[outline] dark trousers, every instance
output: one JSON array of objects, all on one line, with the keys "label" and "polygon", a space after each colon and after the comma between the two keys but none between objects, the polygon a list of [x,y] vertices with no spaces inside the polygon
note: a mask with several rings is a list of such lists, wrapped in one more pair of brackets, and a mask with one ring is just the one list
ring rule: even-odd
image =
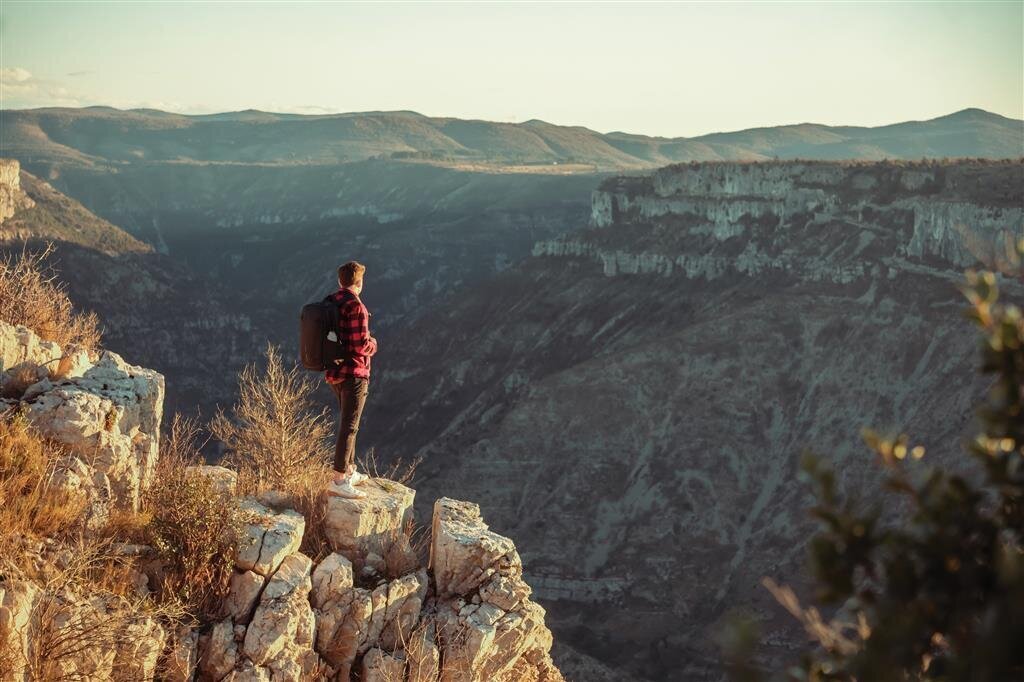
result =
[{"label": "dark trousers", "polygon": [[355,464],[355,454],[356,438],[363,409],[368,392],[369,380],[364,378],[346,377],[342,382],[329,384],[337,397],[339,408],[339,420],[336,444],[334,466],[335,471],[345,473],[351,465]]}]

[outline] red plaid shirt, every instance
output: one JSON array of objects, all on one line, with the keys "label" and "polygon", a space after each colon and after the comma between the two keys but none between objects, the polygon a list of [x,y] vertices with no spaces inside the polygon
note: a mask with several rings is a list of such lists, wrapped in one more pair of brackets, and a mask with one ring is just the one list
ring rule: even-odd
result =
[{"label": "red plaid shirt", "polygon": [[369,333],[369,313],[357,295],[349,289],[342,288],[329,297],[339,305],[340,328],[337,332],[340,341],[354,357],[344,360],[341,365],[326,371],[326,380],[330,383],[339,383],[348,377],[370,378],[370,357],[377,352],[377,342]]}]

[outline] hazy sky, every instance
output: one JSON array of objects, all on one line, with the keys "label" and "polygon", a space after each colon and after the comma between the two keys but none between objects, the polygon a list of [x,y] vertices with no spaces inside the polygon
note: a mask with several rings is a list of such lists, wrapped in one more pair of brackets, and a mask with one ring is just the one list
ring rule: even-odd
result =
[{"label": "hazy sky", "polygon": [[561,124],[671,136],[800,122],[870,125],[933,117],[974,106],[1024,119],[1024,1],[952,3],[451,3],[228,3],[24,2],[5,0],[0,5],[0,107],[11,108],[104,104],[125,108],[144,106],[195,114],[249,108],[307,113],[409,109],[430,115],[510,121],[538,118]]}]

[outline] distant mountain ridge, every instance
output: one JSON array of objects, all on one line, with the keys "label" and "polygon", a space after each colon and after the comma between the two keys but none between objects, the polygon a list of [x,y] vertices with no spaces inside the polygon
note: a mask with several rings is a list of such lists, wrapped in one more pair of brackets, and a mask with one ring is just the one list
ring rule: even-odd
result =
[{"label": "distant mountain ridge", "polygon": [[664,138],[618,132],[604,134],[579,126],[561,126],[538,120],[510,123],[427,116],[411,111],[345,113],[325,115],[278,114],[253,110],[203,115],[184,115],[149,109],[121,110],[105,107],[0,110],[0,152],[26,163],[101,167],[137,163],[324,164],[346,163],[379,157],[450,164],[469,163],[534,167],[567,165],[578,171],[641,169],[688,161],[795,159],[909,159],[952,157],[1010,158],[1024,156],[1024,122],[973,108],[925,121],[911,121],[876,127],[832,126],[808,123],[713,133],[690,138]]}]

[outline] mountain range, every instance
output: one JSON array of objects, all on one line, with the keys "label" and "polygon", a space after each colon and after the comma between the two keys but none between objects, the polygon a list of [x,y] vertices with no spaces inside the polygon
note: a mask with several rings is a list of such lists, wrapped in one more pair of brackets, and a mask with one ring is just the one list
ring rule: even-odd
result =
[{"label": "mountain range", "polygon": [[561,126],[538,120],[516,123],[430,117],[409,111],[351,113],[313,116],[250,111],[192,116],[145,109],[122,111],[104,106],[79,109],[56,108],[0,111],[0,154],[21,159],[24,163],[112,167],[141,163],[320,165],[384,158],[455,165],[480,164],[529,170],[588,171],[641,169],[688,161],[794,159],[906,159],[953,157],[1007,158],[1021,155],[1024,122],[977,109],[968,109],[937,118],[876,127],[832,126],[809,123],[714,133],[690,138],[666,138],[615,132],[603,134],[580,126]]}]

